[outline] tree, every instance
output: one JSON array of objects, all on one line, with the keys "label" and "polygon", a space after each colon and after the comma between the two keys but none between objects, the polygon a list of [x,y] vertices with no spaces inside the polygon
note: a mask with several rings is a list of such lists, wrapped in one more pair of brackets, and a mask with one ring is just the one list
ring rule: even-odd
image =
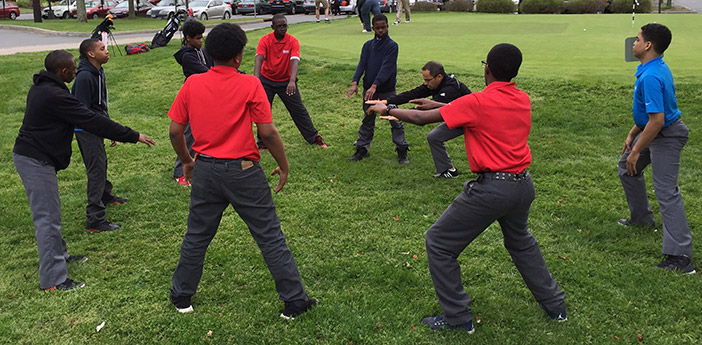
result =
[{"label": "tree", "polygon": [[136,0],[128,0],[129,2],[128,18],[131,19],[136,19],[135,6],[134,1]]},{"label": "tree", "polygon": [[76,21],[78,22],[87,23],[87,16],[85,4],[85,0],[76,0]]}]

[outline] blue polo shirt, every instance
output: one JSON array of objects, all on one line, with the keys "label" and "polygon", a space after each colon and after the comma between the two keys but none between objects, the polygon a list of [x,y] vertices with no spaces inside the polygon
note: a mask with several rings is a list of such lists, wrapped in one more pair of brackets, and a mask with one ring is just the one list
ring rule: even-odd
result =
[{"label": "blue polo shirt", "polygon": [[637,78],[634,89],[632,110],[634,122],[639,128],[643,129],[648,122],[650,113],[664,113],[665,117],[664,127],[666,127],[680,117],[681,111],[678,109],[673,78],[671,71],[663,60],[661,55],[651,60],[644,64],[639,65],[635,74]]}]

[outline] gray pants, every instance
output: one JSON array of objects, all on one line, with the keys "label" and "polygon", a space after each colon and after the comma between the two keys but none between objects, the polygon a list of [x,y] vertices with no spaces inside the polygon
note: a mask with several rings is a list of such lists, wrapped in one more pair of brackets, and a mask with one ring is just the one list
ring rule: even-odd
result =
[{"label": "gray pants", "polygon": [[200,156],[195,162],[191,191],[190,213],[188,219],[188,228],[181,246],[181,255],[172,279],[172,297],[191,296],[195,294],[202,275],[204,260],[207,248],[217,231],[224,211],[230,204],[247,225],[262,254],[275,283],[280,299],[284,301],[308,300],[292,253],[288,247],[278,219],[266,176],[259,163],[238,159],[217,159]]},{"label": "gray pants", "polygon": [[441,173],[453,167],[452,162],[445,147],[444,142],[463,135],[464,133],[463,128],[450,129],[445,123],[442,123],[436,127],[427,135],[427,139],[434,162],[437,173]]},{"label": "gray pants", "polygon": [[[358,131],[358,138],[354,144],[358,147],[363,147],[369,150],[374,136],[375,124],[377,114],[367,115],[366,110],[371,106],[364,103],[363,101],[363,111],[365,115],[362,121],[362,123]],[[399,148],[407,148],[409,146],[405,138],[404,124],[400,121],[389,121],[391,126],[392,141],[395,145],[395,151]],[[389,92],[376,93],[373,99],[378,100],[382,100],[395,95],[395,91]],[[362,96],[365,95],[366,90],[364,90]]]},{"label": "gray pants", "polygon": [[106,222],[105,203],[111,200],[115,196],[111,193],[113,187],[111,183],[107,178],[107,157],[104,145],[104,138],[96,136],[86,131],[79,131],[74,133],[86,168],[87,178],[87,197],[88,203],[86,207],[86,227],[90,228]]},{"label": "gray pants", "polygon": [[[297,128],[305,140],[310,144],[314,143],[315,137],[319,134],[313,124],[310,115],[307,110],[302,101],[299,89],[296,84],[296,92],[292,95],[287,95],[286,91],[288,82],[279,82],[273,81],[261,76],[261,82],[271,105],[276,94],[283,102]],[[266,147],[259,137],[258,144],[259,147]]]},{"label": "gray pants", "polygon": [[496,180],[488,176],[478,175],[478,179],[464,183],[464,192],[458,195],[440,217],[429,229],[426,234],[426,246],[430,272],[438,299],[443,311],[444,318],[451,324],[462,324],[472,320],[473,315],[469,307],[471,300],[463,287],[458,257],[465,248],[492,223],[497,220],[501,227],[504,238],[504,245],[527,286],[546,313],[557,314],[565,310],[564,294],[548,270],[536,240],[528,230],[528,217],[531,203],[535,195],[532,179],[528,175],[521,179]]},{"label": "gray pants", "polygon": [[406,21],[410,21],[410,14],[411,10],[410,9],[409,0],[398,0],[397,5],[396,22],[400,23],[403,11],[405,12],[405,19]]},{"label": "gray pants", "polygon": [[31,210],[39,256],[39,268],[40,288],[45,289],[55,286],[64,282],[68,277],[66,262],[68,256],[66,244],[61,234],[61,214],[58,184],[55,168],[46,162],[41,161],[22,155],[13,154],[13,159],[16,169],[22,180]]},{"label": "gray pants", "polygon": [[[191,157],[195,157],[195,151],[191,148],[194,142],[194,138],[191,131],[190,124],[187,124],[184,133],[185,138],[186,146]],[[183,176],[182,164],[179,158],[176,156],[173,174],[174,177],[178,177]]]},{"label": "gray pants", "polygon": [[[686,217],[681,193],[677,185],[681,151],[688,140],[688,129],[681,120],[677,120],[661,130],[651,143],[642,151],[636,165],[637,175],[631,176],[626,174],[626,160],[630,152],[626,151],[621,157],[618,164],[618,172],[630,210],[631,222],[639,224],[655,224],[653,213],[648,201],[643,170],[650,164],[654,191],[661,211],[663,227],[663,240],[662,253],[666,255],[685,255],[692,259],[692,238]],[[632,144],[632,148],[639,138],[637,137]]]}]

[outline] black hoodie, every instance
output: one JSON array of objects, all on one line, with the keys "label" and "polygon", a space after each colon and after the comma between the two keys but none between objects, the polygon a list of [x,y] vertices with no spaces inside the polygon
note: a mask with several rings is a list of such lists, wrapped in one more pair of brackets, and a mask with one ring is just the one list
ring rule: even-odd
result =
[{"label": "black hoodie", "polygon": [[79,61],[79,65],[77,69],[77,73],[71,91],[72,94],[87,107],[98,114],[103,115],[109,118],[108,111],[108,101],[107,90],[104,71],[101,67],[99,71],[86,57],[81,57]]},{"label": "black hoodie", "polygon": [[214,64],[212,59],[201,49],[200,50],[187,46],[182,46],[180,50],[173,55],[176,60],[182,67],[186,80],[190,75],[207,72]]},{"label": "black hoodie", "polygon": [[136,143],[139,138],[139,133],[127,127],[121,125],[88,109],[70,93],[64,82],[53,73],[42,70],[33,77],[34,83],[29,90],[24,119],[12,152],[46,162],[54,166],[57,171],[64,169],[69,165],[72,150],[71,144],[75,127],[83,128],[96,135],[117,141]]},{"label": "black hoodie", "polygon": [[434,89],[430,89],[424,84],[419,86],[414,89],[387,98],[388,104],[394,104],[398,105],[407,103],[413,99],[425,98],[431,96],[435,101],[443,103],[448,103],[453,101],[458,98],[471,93],[468,87],[460,82],[455,76],[448,74],[450,75],[445,75],[441,83]]}]

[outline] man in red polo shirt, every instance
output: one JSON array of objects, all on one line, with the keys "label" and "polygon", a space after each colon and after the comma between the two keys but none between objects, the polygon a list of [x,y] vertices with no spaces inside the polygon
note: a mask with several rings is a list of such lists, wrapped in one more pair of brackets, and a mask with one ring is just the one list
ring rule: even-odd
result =
[{"label": "man in red polo shirt", "polygon": [[527,141],[531,125],[531,109],[528,95],[515,87],[511,81],[517,74],[523,58],[519,49],[511,44],[499,44],[491,49],[484,64],[484,74],[487,87],[482,91],[463,96],[447,105],[425,99],[412,100],[421,110],[399,109],[394,105],[376,104],[367,111],[384,114],[381,119],[400,120],[422,125],[429,123],[445,121],[449,128],[463,128],[467,155],[471,170],[478,175],[475,180],[466,182],[463,190],[426,233],[426,246],[430,271],[438,300],[444,312],[440,315],[421,320],[433,329],[454,328],[473,333],[472,313],[469,306],[471,300],[463,288],[457,256],[494,221],[499,221],[504,237],[504,244],[526,284],[540,305],[553,320],[567,321],[564,295],[549,272],[536,240],[528,230],[529,209],[535,195],[532,179],[526,169],[532,160]]},{"label": "man in red polo shirt", "polygon": [[[193,311],[191,301],[201,278],[206,251],[217,230],[224,210],[231,204],[247,225],[258,246],[273,277],[280,298],[286,305],[281,317],[290,319],[308,310],[317,301],[308,299],[292,254],[285,241],[266,177],[259,163],[260,156],[253,136],[252,123],[256,124],[257,132],[278,164],[272,174],[280,177],[275,193],[279,192],[286,184],[289,168],[282,141],[272,122],[270,107],[259,80],[250,75],[240,74],[237,70],[242,60],[242,52],[247,40],[245,33],[238,25],[223,23],[212,29],[206,38],[206,51],[214,59],[214,66],[207,72],[190,76],[180,90],[169,112],[171,120],[169,131],[172,145],[183,165],[185,179],[191,182],[191,201],[186,233],[181,246],[181,256],[172,278],[171,301],[181,313]],[[186,147],[184,132],[188,123],[195,139],[192,147],[197,157],[194,162]]]},{"label": "man in red polo shirt", "polygon": [[[273,16],[271,27],[274,31],[261,38],[257,47],[255,60],[254,75],[260,79],[271,105],[276,94],[280,97],[301,134],[307,142],[327,149],[327,146],[313,124],[309,114],[302,101],[297,84],[297,77],[300,58],[300,49],[298,40],[287,33],[287,20],[284,15],[279,13]],[[265,144],[259,138],[258,146],[262,149],[266,148]]]}]

